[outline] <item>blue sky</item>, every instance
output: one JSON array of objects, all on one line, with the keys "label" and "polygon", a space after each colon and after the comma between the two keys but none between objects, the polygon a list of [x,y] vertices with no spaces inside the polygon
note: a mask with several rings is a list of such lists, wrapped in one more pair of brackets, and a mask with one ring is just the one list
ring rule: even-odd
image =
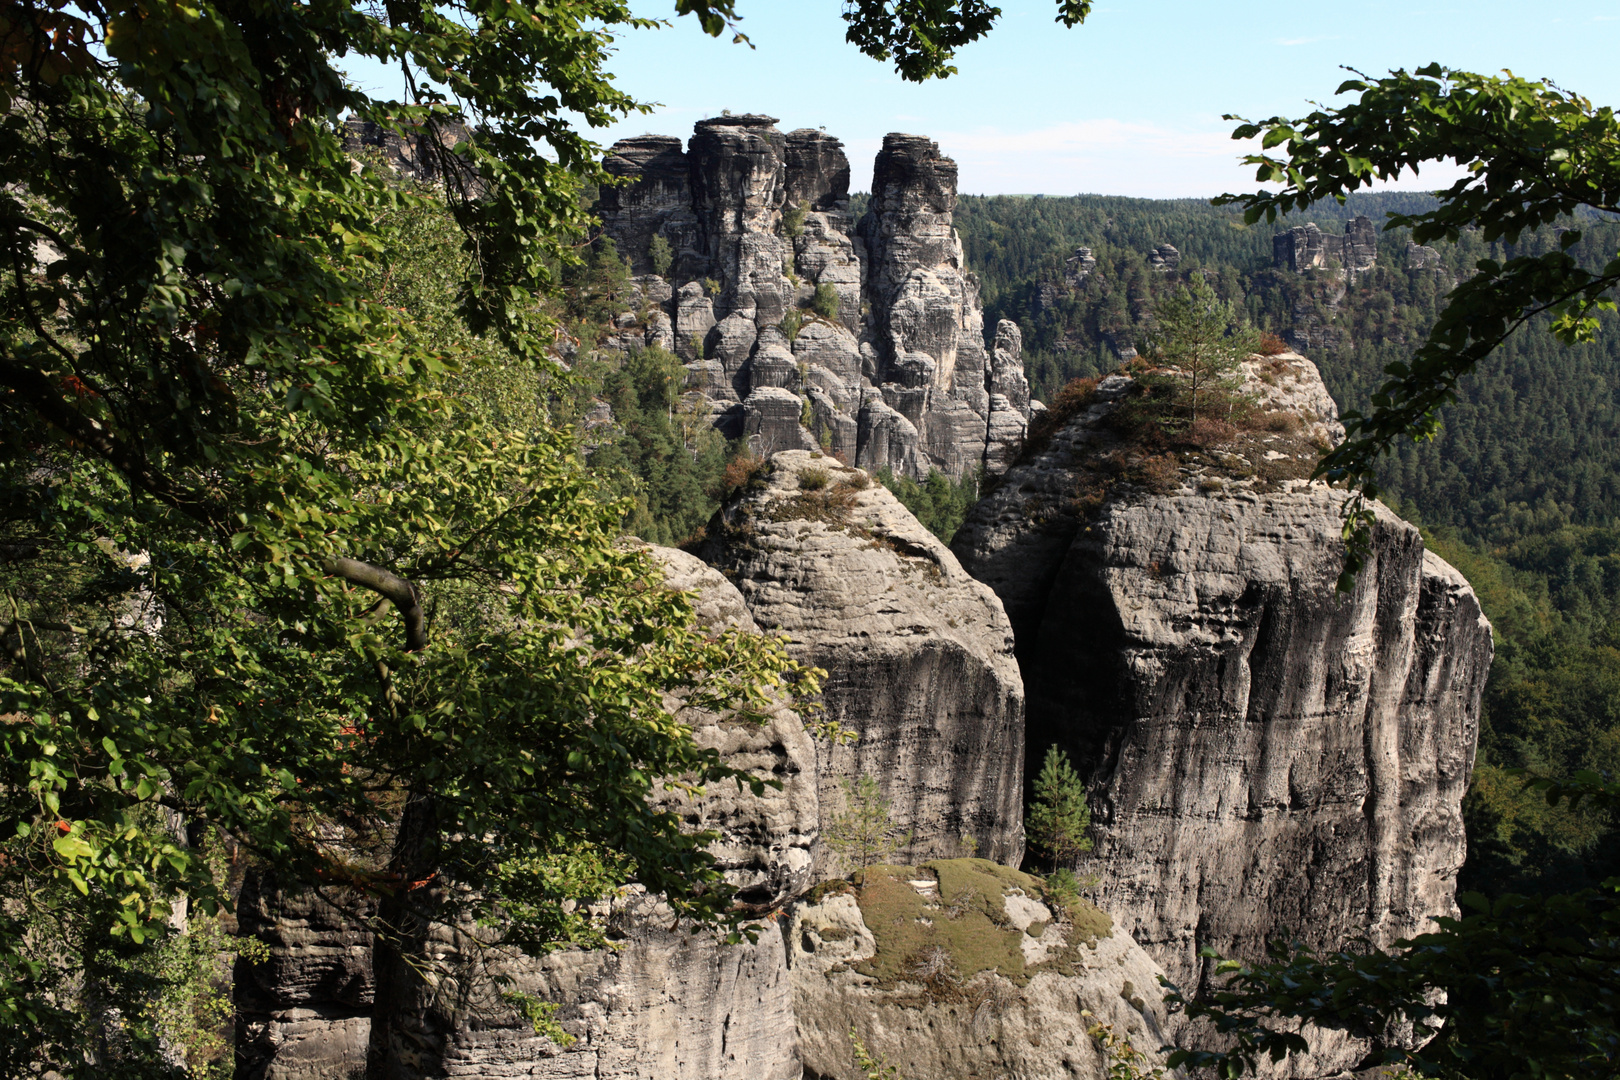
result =
[{"label": "blue sky", "polygon": [[[1620,105],[1620,0],[1572,0],[1549,6],[1501,0],[1438,4],[1420,0],[1368,0],[1356,5],[1308,5],[1278,1],[1101,0],[1086,24],[1070,31],[1053,22],[1054,0],[1001,0],[1003,16],[988,38],[959,52],[957,76],[919,86],[905,83],[886,66],[865,58],[844,42],[839,0],[738,0],[752,48],[706,37],[691,18],[674,19],[673,0],[632,0],[637,14],[670,20],[670,28],[625,34],[610,67],[622,87],[659,108],[594,134],[601,144],[646,131],[689,136],[694,121],[727,110],[775,115],[783,128],[823,127],[846,142],[858,191],[869,185],[872,159],[886,131],[927,134],[958,162],[963,193],[1098,193],[1157,197],[1208,196],[1253,185],[1222,113],[1259,117],[1307,112],[1312,100],[1329,102],[1348,65],[1373,73],[1435,61],[1455,67],[1549,78],[1601,105]],[[356,69],[350,74],[369,89],[391,92],[393,79],[381,72]],[[1427,188],[1446,182],[1451,173],[1436,169],[1400,186]]]}]

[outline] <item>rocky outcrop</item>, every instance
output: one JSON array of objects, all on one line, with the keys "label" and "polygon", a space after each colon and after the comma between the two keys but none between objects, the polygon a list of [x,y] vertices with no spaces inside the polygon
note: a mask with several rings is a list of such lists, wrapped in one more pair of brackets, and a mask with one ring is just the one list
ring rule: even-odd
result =
[{"label": "rocky outcrop", "polygon": [[1435,248],[1409,241],[1405,247],[1406,267],[1409,271],[1439,271],[1442,267],[1442,258],[1439,251]]},{"label": "rocky outcrop", "polygon": [[319,892],[282,889],[269,869],[249,872],[238,900],[238,932],[261,942],[269,952],[263,961],[238,960],[233,974],[236,1023],[237,1076],[243,1080],[346,1080],[352,1073],[363,1072],[375,990],[372,967],[373,902],[341,888]]},{"label": "rocky outcrop", "polygon": [[[981,856],[1016,865],[1022,855],[1023,693],[1012,651],[1011,628],[994,593],[964,573],[954,556],[883,488],[831,458],[802,451],[775,455],[770,473],[721,508],[698,554],[733,582],[762,629],[787,634],[794,659],[825,669],[824,717],[860,734],[853,744],[818,743],[816,772],[823,814],[838,814],[845,801],[844,781],[867,775],[879,782],[897,825],[913,834],[906,857],[920,859],[959,854],[968,836]],[[844,872],[829,851],[817,856],[822,876]]]},{"label": "rocky outcrop", "polygon": [[997,590],[1013,624],[1026,688],[1031,756],[1054,744],[1065,749],[1090,777],[1096,847],[1084,869],[1101,877],[1100,900],[1178,982],[1193,987],[1208,978],[1200,947],[1257,959],[1268,937],[1292,936],[1333,948],[1363,935],[1383,945],[1424,928],[1432,915],[1448,913],[1465,848],[1460,809],[1473,758],[1483,684],[1492,654],[1490,629],[1465,581],[1425,548],[1417,530],[1379,507],[1371,556],[1352,593],[1337,595],[1342,494],[1306,480],[1322,445],[1341,435],[1330,401],[1309,361],[1287,354],[1249,363],[1249,389],[1268,398],[1252,426],[1220,445],[1166,452],[1142,449],[1115,419],[1130,379],[1107,379],[1045,446],[1008,471],[1000,487],[973,510],[953,545],[965,568]]},{"label": "rocky outcrop", "polygon": [[1169,243],[1160,243],[1147,256],[1149,265],[1153,270],[1164,273],[1172,272],[1179,266],[1180,256],[1179,250]]},{"label": "rocky outcrop", "polygon": [[[773,921],[760,926],[757,942],[729,945],[713,931],[692,934],[656,899],[633,893],[616,899],[603,914],[610,929],[610,949],[567,949],[539,957],[505,953],[482,944],[476,931],[439,929],[423,944],[432,964],[388,973],[399,986],[372,1032],[370,1074],[397,1080],[436,1078],[607,1078],[629,1080],[796,1080],[801,1074],[781,930]],[[553,1017],[568,1037],[562,1042],[537,1033],[510,1000],[513,993],[560,1005]]]},{"label": "rocky outcrop", "polygon": [[[430,126],[421,124],[410,125],[405,134],[385,128],[372,121],[353,118],[344,121],[344,151],[358,158],[369,158],[394,171],[421,182],[442,182],[447,171],[458,169],[458,160],[449,151],[470,137],[466,125],[452,121],[443,121]],[[474,183],[470,174],[459,177],[463,183]]]},{"label": "rocky outcrop", "polygon": [[1377,228],[1366,216],[1358,216],[1346,222],[1343,236],[1326,234],[1313,222],[1278,233],[1274,238],[1274,266],[1300,273],[1313,269],[1335,268],[1356,272],[1372,269],[1376,264]]},{"label": "rocky outcrop", "polygon": [[[987,349],[977,282],[964,270],[961,243],[955,232],[956,166],[933,142],[919,136],[889,135],[878,156],[871,207],[857,225],[849,215],[849,167],[840,141],[821,131],[804,129],[782,134],[771,117],[739,114],[700,121],[685,151],[673,137],[645,136],[614,144],[604,165],[630,183],[607,191],[599,206],[605,231],[640,274],[650,272],[653,241],[661,237],[673,254],[661,332],[687,363],[690,386],[715,400],[714,416],[730,435],[749,434],[761,453],[800,446],[823,448],[869,468],[889,467],[920,480],[935,468],[955,477],[1002,468],[1028,423],[1029,407],[1015,328],[998,327],[996,350]],[[787,409],[772,394],[747,404],[763,388],[799,396],[807,422],[796,431],[786,430]],[[639,347],[635,333],[615,333],[603,345],[623,349]],[[791,367],[766,350],[774,343],[792,356]],[[871,410],[874,390],[886,410]]]},{"label": "rocky outcrop", "polygon": [[857,1078],[850,1037],[852,1030],[870,1053],[900,1067],[907,1080],[952,1080],[959,1077],[1062,1077],[1097,1080],[1110,1076],[1110,1063],[1086,1031],[1101,1023],[1145,1053],[1149,1064],[1163,1064],[1159,1049],[1174,1038],[1175,1022],[1164,1010],[1156,963],[1106,916],[1081,899],[1061,916],[1041,900],[1037,883],[1025,874],[981,860],[956,859],[912,867],[880,867],[867,872],[862,887],[830,892],[791,909],[785,937],[806,1078]]}]

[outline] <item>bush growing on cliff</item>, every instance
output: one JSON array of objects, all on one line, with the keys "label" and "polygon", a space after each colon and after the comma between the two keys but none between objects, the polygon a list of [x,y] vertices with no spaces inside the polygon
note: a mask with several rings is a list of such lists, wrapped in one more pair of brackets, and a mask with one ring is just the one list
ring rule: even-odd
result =
[{"label": "bush growing on cliff", "polygon": [[673,250],[667,239],[661,235],[655,235],[649,245],[648,254],[654,273],[661,277],[667,277],[673,263]]},{"label": "bush growing on cliff", "polygon": [[1173,373],[1144,372],[1140,377],[1150,390],[1163,393],[1167,414],[1163,421],[1197,437],[1200,420],[1229,420],[1238,400],[1241,360],[1260,349],[1260,334],[1246,326],[1244,316],[1234,301],[1222,301],[1201,276],[1194,276],[1188,286],[1161,300],[1154,307],[1152,328],[1146,339],[1149,355],[1158,366],[1175,369]]},{"label": "bush growing on cliff", "polygon": [[840,300],[836,289],[829,283],[824,282],[817,284],[810,305],[815,313],[828,320],[836,320],[840,313]]},{"label": "bush growing on cliff", "polygon": [[884,862],[896,852],[910,843],[912,835],[893,822],[890,812],[890,800],[883,795],[881,787],[874,777],[863,774],[857,778],[845,777],[841,784],[844,796],[844,808],[824,827],[822,835],[829,847],[846,861],[852,875],[862,875],[869,866]]}]

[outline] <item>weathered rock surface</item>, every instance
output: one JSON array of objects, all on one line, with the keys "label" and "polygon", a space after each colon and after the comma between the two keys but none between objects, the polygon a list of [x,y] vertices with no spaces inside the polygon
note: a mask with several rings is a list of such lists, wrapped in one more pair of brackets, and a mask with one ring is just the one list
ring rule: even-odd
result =
[{"label": "weathered rock surface", "polygon": [[[781,930],[774,921],[763,924],[756,944],[727,945],[714,934],[676,927],[670,910],[652,898],[634,894],[614,901],[608,918],[615,949],[570,949],[537,958],[492,953],[469,935],[439,929],[425,945],[435,961],[426,980],[407,970],[392,973],[402,986],[372,1037],[372,1074],[391,1080],[438,1078],[543,1078],[557,1080],[796,1080],[801,1075]],[[503,995],[507,990],[562,1004],[554,1018],[573,1041],[565,1046],[535,1032]]]},{"label": "weathered rock surface", "polygon": [[1158,965],[1104,914],[1081,900],[1072,918],[1058,920],[1025,874],[978,860],[958,859],[916,867],[886,867],[869,870],[864,886],[791,908],[786,945],[806,1078],[857,1080],[865,1074],[855,1067],[849,1034],[853,1029],[869,1052],[900,1068],[907,1080],[951,1080],[962,1077],[1056,1077],[1105,1080],[1109,1063],[1086,1033],[1093,1024],[1108,1024],[1156,1064],[1163,1064],[1159,1048],[1174,1039],[1175,1023],[1162,1004]]},{"label": "weathered rock surface", "polygon": [[[776,454],[769,475],[720,510],[698,555],[733,581],[762,629],[787,634],[794,658],[828,670],[823,699],[826,717],[861,734],[854,745],[817,744],[817,777],[824,818],[843,807],[842,781],[867,774],[877,780],[890,800],[893,820],[914,833],[907,857],[924,858],[958,854],[964,834],[975,838],[981,855],[1015,865],[1022,856],[1023,693],[1011,647],[1011,628],[994,593],[966,574],[949,551],[886,490],[831,458],[801,451]],[[824,851],[818,861],[824,872],[842,872]]]},{"label": "weathered rock surface", "polygon": [[953,545],[965,568],[997,591],[1014,626],[1027,693],[1030,755],[1060,745],[1090,776],[1096,847],[1085,869],[1102,876],[1101,901],[1179,983],[1192,987],[1208,977],[1199,947],[1258,959],[1268,937],[1296,935],[1319,947],[1367,936],[1382,944],[1426,928],[1432,915],[1448,913],[1465,848],[1460,809],[1474,754],[1482,688],[1492,655],[1490,628],[1464,579],[1425,548],[1417,530],[1379,507],[1370,560],[1350,595],[1339,596],[1341,493],[1305,481],[1319,441],[1341,436],[1330,402],[1309,362],[1285,355],[1249,364],[1250,385],[1303,417],[1242,434],[1237,447],[1133,460],[1128,439],[1108,423],[1130,380],[1104,380],[1093,401],[973,510]]},{"label": "weathered rock surface", "polygon": [[238,1075],[243,1080],[347,1080],[352,1071],[363,1071],[374,996],[371,919],[376,906],[339,889],[323,894],[279,889],[271,871],[250,872],[238,900],[238,932],[266,944],[270,956],[258,965],[239,960],[234,973]]},{"label": "weathered rock surface", "polygon": [[[810,403],[818,416],[812,442],[869,468],[889,467],[920,480],[937,468],[956,478],[982,467],[997,472],[1027,427],[1030,408],[1015,325],[998,326],[996,349],[987,351],[977,283],[963,268],[961,244],[952,224],[956,198],[956,165],[925,137],[890,134],[879,155],[870,210],[857,225],[849,216],[849,165],[839,140],[806,128],[782,134],[770,117],[743,114],[700,121],[686,150],[673,137],[645,136],[616,143],[605,160],[609,170],[633,182],[602,197],[604,231],[644,274],[654,237],[663,237],[675,256],[661,325],[626,326],[604,339],[603,347],[625,350],[672,338],[690,373],[689,386],[716,400],[718,424],[736,424],[739,416],[725,408],[765,388],[787,391]],[[784,409],[765,397],[732,435],[747,431],[761,453],[798,445],[778,423]],[[792,367],[760,362],[768,330],[794,332]],[[869,389],[908,421],[903,427],[879,412],[862,421]],[[718,362],[726,378],[718,379],[709,364]],[[827,398],[819,406],[812,401],[813,388]]]}]

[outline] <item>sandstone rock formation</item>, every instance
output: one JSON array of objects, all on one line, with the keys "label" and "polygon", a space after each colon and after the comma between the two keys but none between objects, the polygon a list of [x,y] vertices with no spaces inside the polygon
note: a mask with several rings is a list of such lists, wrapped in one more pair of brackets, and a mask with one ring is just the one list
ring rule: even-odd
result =
[{"label": "sandstone rock formation", "polygon": [[1176,1025],[1162,1004],[1158,965],[1106,916],[1082,900],[1062,919],[1041,901],[1033,878],[983,860],[957,859],[910,867],[883,867],[868,871],[863,887],[829,893],[791,909],[786,946],[806,1078],[858,1079],[849,1034],[853,1029],[869,1052],[900,1067],[907,1080],[948,1080],[960,1077],[1060,1077],[1099,1080],[1109,1076],[1109,1062],[1086,1032],[1093,1024],[1107,1024],[1155,1063],[1163,1063],[1158,1049],[1173,1039]]},{"label": "sandstone rock formation", "polygon": [[[861,734],[854,745],[817,744],[817,773],[823,817],[841,811],[845,794],[840,782],[866,774],[879,780],[897,824],[915,832],[906,856],[918,859],[959,854],[966,834],[976,840],[979,855],[1015,865],[1022,856],[1023,691],[1012,652],[1011,628],[994,593],[965,573],[952,554],[883,488],[831,458],[800,451],[776,454],[770,474],[721,508],[698,555],[731,578],[762,629],[787,634],[794,658],[828,670],[823,697],[825,717]],[[844,871],[823,851],[821,876]]]},{"label": "sandstone rock formation", "polygon": [[[426,944],[435,961],[425,979],[412,970],[387,972],[398,986],[372,1031],[370,1074],[393,1080],[436,1078],[550,1078],[574,1080],[796,1080],[801,1074],[781,930],[774,921],[762,924],[756,942],[728,946],[714,931],[694,934],[676,924],[668,909],[652,898],[633,894],[614,900],[608,913],[613,949],[570,949],[536,958],[497,953],[478,943],[476,934],[438,930]],[[562,1005],[554,1017],[572,1040],[565,1046],[535,1032],[505,995],[514,992]]]},{"label": "sandstone rock formation", "polygon": [[1408,270],[1426,270],[1433,271],[1441,269],[1442,263],[1440,252],[1435,248],[1408,241],[1405,251],[1406,259],[1406,266]]},{"label": "sandstone rock formation", "polygon": [[281,890],[271,872],[250,872],[238,900],[238,932],[268,945],[269,956],[262,964],[238,960],[234,974],[236,1025],[237,1076],[243,1080],[346,1080],[352,1072],[363,1070],[373,1008],[372,926],[375,903],[336,890],[323,893]]},{"label": "sandstone rock formation", "polygon": [[1148,263],[1155,271],[1167,273],[1175,270],[1179,265],[1180,255],[1179,250],[1169,243],[1160,243],[1148,255]]},{"label": "sandstone rock formation", "polygon": [[954,477],[1004,467],[1008,448],[1028,426],[1029,404],[1016,331],[997,328],[997,354],[987,349],[976,281],[963,269],[962,248],[952,224],[956,200],[956,165],[925,137],[889,135],[878,157],[870,209],[857,225],[849,214],[849,167],[840,141],[816,129],[779,132],[770,116],[740,115],[701,120],[685,150],[672,136],[643,136],[614,144],[605,167],[632,183],[605,191],[600,206],[605,231],[638,274],[651,274],[654,237],[671,247],[667,295],[651,319],[609,336],[604,345],[625,350],[669,339],[688,365],[689,385],[711,399],[714,420],[729,436],[748,435],[760,452],[823,448],[869,468],[887,467],[921,480],[935,467]]},{"label": "sandstone rock formation", "polygon": [[1452,911],[1455,876],[1465,854],[1460,805],[1472,764],[1483,684],[1492,654],[1491,630],[1464,579],[1425,548],[1417,530],[1379,507],[1371,558],[1350,595],[1337,595],[1342,494],[1306,480],[1320,445],[1341,436],[1332,404],[1309,361],[1286,354],[1249,363],[1249,387],[1267,400],[1255,430],[1239,431],[1228,444],[1166,454],[1139,449],[1113,419],[1131,380],[1116,376],[973,510],[953,546],[967,570],[996,589],[1013,624],[1026,687],[1031,758],[1057,744],[1090,776],[1096,847],[1085,869],[1102,877],[1100,900],[1182,986],[1195,986],[1209,977],[1199,947],[1257,959],[1268,937],[1294,935],[1322,947],[1366,936],[1382,944],[1423,929],[1431,916]]},{"label": "sandstone rock formation", "polygon": [[1300,273],[1310,269],[1328,268],[1332,265],[1353,272],[1365,271],[1376,265],[1377,230],[1373,223],[1363,215],[1346,222],[1343,236],[1326,234],[1313,222],[1278,233],[1274,238],[1274,266]]},{"label": "sandstone rock formation", "polygon": [[[409,965],[373,958],[372,909],[343,899],[277,891],[270,877],[256,873],[242,893],[242,930],[269,945],[268,961],[237,965],[239,1075],[257,1080],[343,1080],[366,1072],[396,1080],[436,1077],[568,1077],[711,1080],[795,1080],[800,1075],[782,938],[775,923],[764,924],[757,942],[728,945],[712,932],[689,934],[656,899],[631,892],[602,907],[613,950],[568,949],[538,959],[487,946],[476,928],[435,927]],[[782,708],[763,726],[737,724],[688,710],[672,699],[670,706],[692,725],[699,745],[714,746],[731,764],[783,785],[760,796],[720,784],[699,800],[668,793],[664,802],[697,827],[718,832],[712,850],[743,901],[770,907],[808,889],[819,820],[815,750],[796,713]],[[699,620],[712,630],[758,630],[739,593],[718,572],[680,551],[654,548],[670,588],[692,591]],[[561,1006],[555,1017],[575,1041],[565,1047],[535,1033],[506,993],[517,991]]]}]

